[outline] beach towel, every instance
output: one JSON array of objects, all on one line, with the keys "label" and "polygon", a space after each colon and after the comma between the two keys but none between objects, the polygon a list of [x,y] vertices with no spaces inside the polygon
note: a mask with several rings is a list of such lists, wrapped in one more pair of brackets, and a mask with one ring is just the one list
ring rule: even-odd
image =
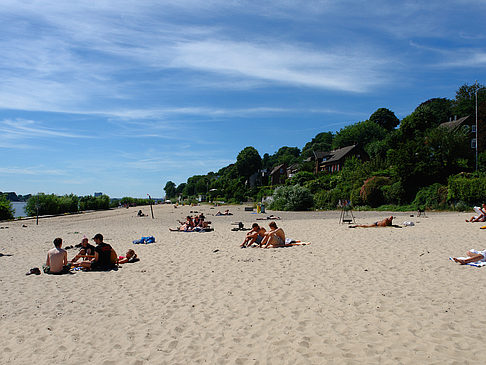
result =
[{"label": "beach towel", "polygon": [[155,242],[155,238],[152,236],[150,236],[144,237],[142,235],[141,239],[132,241],[135,244],[146,244],[153,243]]},{"label": "beach towel", "polygon": [[[486,266],[486,262],[474,262],[465,264],[466,265],[477,267],[481,267]],[[464,260],[468,258],[469,257],[456,257],[459,259],[464,259]],[[450,260],[453,262],[455,262],[452,257],[449,257],[449,261]]]}]

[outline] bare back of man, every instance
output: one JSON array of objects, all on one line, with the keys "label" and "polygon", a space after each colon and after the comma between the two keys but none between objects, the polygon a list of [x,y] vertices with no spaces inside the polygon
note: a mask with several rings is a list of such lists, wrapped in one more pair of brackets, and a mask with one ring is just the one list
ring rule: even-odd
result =
[{"label": "bare back of man", "polygon": [[389,217],[384,219],[380,221],[378,221],[372,224],[366,225],[358,225],[348,226],[351,228],[357,228],[355,227],[363,228],[382,227],[392,226],[393,216],[391,216]]}]

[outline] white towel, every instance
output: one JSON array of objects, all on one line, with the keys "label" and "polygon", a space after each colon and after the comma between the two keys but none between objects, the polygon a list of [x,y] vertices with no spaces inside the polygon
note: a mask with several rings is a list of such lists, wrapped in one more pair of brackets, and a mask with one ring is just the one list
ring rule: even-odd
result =
[{"label": "white towel", "polygon": [[[470,266],[479,267],[486,266],[486,262],[473,262],[471,263],[465,264]],[[457,257],[457,259],[460,259],[465,260],[469,258],[470,257]],[[454,262],[455,262],[452,257],[449,257],[450,260]]]}]

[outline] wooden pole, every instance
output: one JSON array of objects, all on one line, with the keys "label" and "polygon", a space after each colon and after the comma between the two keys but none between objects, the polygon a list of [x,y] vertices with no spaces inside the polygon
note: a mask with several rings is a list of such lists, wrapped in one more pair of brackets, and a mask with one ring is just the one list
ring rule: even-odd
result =
[{"label": "wooden pole", "polygon": [[152,219],[154,219],[154,217],[152,205],[152,200],[149,194],[146,195],[149,197],[149,201],[151,212]]},{"label": "wooden pole", "polygon": [[39,198],[37,194],[36,201],[36,225],[38,225],[39,217]]}]

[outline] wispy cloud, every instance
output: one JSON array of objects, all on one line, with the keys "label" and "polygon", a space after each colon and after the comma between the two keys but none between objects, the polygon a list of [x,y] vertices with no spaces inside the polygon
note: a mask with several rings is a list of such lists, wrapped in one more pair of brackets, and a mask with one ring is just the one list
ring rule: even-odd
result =
[{"label": "wispy cloud", "polygon": [[18,168],[12,167],[14,168],[8,167],[0,167],[0,174],[9,175],[56,175],[61,176],[66,174],[63,170],[51,169],[44,166],[31,166],[33,167]]},{"label": "wispy cloud", "polygon": [[41,148],[33,144],[28,143],[29,140],[35,139],[39,140],[46,139],[69,138],[70,139],[85,139],[96,138],[93,136],[73,133],[67,129],[56,129],[48,127],[39,122],[31,120],[15,119],[17,120],[6,119],[1,121],[0,122],[0,134],[2,135],[2,139],[0,142],[0,148],[17,149],[30,149]]}]

